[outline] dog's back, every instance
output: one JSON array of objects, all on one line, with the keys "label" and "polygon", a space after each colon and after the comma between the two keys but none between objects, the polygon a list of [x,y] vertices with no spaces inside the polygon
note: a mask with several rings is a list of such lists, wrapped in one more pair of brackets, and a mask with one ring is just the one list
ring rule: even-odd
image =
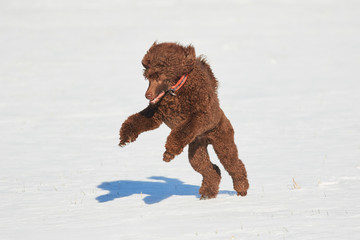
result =
[{"label": "dog's back", "polygon": [[207,77],[205,79],[209,82],[206,84],[209,84],[212,88],[217,94],[218,82],[215,77],[211,69],[211,68],[206,59],[204,56],[201,56],[197,58],[197,64],[204,73],[206,73]]}]

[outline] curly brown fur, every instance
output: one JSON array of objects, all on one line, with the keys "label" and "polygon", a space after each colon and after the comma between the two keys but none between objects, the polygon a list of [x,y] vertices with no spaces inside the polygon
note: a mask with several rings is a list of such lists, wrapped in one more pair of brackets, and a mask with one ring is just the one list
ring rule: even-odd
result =
[{"label": "curly brown fur", "polygon": [[[167,138],[163,160],[168,162],[181,153],[186,145],[189,145],[189,160],[193,168],[203,176],[203,181],[199,191],[202,199],[217,197],[221,177],[220,169],[210,161],[207,149],[208,144],[212,145],[221,163],[232,178],[234,188],[239,195],[245,196],[249,187],[245,166],[238,157],[237,147],[234,142],[234,131],[230,122],[220,108],[217,93],[217,81],[210,67],[204,58],[196,57],[194,48],[190,45],[185,47],[175,43],[154,43],[143,58],[142,63],[145,69],[143,74],[149,81],[149,86],[144,96],[150,101],[149,106],[140,112],[130,116],[122,125],[120,131],[120,147],[134,141],[140,133],[158,128],[163,122],[172,130]],[[167,92],[184,74],[188,74],[188,78],[184,85],[176,92],[176,96],[172,96]]]}]

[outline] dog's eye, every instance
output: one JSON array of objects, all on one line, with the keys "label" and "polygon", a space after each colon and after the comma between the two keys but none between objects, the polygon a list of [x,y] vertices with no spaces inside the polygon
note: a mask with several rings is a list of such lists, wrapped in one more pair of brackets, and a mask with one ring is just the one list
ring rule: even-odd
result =
[{"label": "dog's eye", "polygon": [[165,62],[161,62],[157,64],[156,63],[156,67],[161,68],[167,67],[169,65]]},{"label": "dog's eye", "polygon": [[156,80],[157,79],[159,78],[159,74],[156,72],[152,72],[154,73],[151,73],[149,77]]}]

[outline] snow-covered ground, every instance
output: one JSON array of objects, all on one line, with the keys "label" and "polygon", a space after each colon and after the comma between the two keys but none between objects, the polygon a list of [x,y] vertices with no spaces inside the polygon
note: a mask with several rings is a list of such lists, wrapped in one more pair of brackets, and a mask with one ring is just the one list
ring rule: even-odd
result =
[{"label": "snow-covered ground", "polygon": [[[38,0],[12,0],[0,3],[0,239],[165,239],[360,239],[360,2],[356,0],[271,0],[179,1],[156,0],[126,1],[64,0],[60,1]],[[144,108],[148,102],[143,96],[148,84],[143,80],[140,60],[154,40],[194,44],[198,54],[206,55],[220,83],[219,94],[222,107],[234,126],[239,153],[247,168],[251,187],[245,198],[235,196],[230,178],[222,168],[223,176],[219,197],[212,200],[200,201],[197,193],[202,178],[189,165],[186,150],[169,164],[162,161],[165,141],[169,130],[166,126],[140,136],[136,142],[122,149],[117,146],[119,128],[127,116]],[[211,149],[212,160],[220,166],[216,157]]]}]

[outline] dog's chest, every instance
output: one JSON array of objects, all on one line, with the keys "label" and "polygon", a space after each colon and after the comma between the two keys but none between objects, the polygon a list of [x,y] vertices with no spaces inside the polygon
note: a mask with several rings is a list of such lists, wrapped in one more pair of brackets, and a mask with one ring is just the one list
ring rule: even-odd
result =
[{"label": "dog's chest", "polygon": [[171,129],[172,129],[184,122],[186,118],[184,118],[181,116],[166,116],[168,117],[164,117],[164,123]]},{"label": "dog's chest", "polygon": [[162,116],[164,122],[168,127],[172,129],[177,126],[181,124],[188,119],[190,114],[189,109],[186,109],[182,104],[177,101],[177,99],[172,99],[169,101],[167,101],[166,105],[162,106],[158,109],[160,112]]}]

